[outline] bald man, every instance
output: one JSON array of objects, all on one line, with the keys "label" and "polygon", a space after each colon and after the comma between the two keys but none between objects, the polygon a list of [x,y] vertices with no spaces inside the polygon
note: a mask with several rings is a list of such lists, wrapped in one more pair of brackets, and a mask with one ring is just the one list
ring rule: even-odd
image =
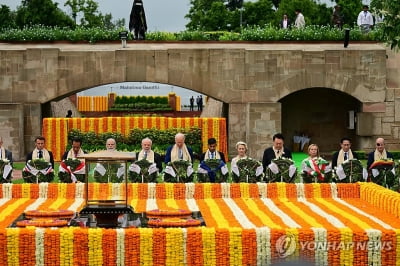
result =
[{"label": "bald man", "polygon": [[192,163],[193,161],[193,153],[192,149],[185,144],[185,135],[182,133],[177,133],[175,136],[175,144],[169,147],[168,148],[166,152],[165,158],[165,162],[166,164],[177,160],[184,160],[188,161]]},{"label": "bald man", "polygon": [[376,147],[374,151],[370,152],[368,156],[367,167],[368,171],[373,162],[375,161],[383,159],[392,159],[393,161],[393,155],[385,149],[385,143],[383,138],[377,138],[376,141]]}]

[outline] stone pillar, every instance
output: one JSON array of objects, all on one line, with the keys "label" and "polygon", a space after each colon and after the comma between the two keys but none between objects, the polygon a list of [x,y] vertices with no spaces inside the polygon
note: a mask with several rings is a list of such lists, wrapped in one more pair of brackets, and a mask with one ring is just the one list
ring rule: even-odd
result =
[{"label": "stone pillar", "polygon": [[3,139],[3,146],[12,152],[13,158],[14,161],[18,161],[25,157],[24,150],[24,108],[22,104],[0,104],[0,135]]},{"label": "stone pillar", "polygon": [[176,101],[177,103],[176,94],[174,93],[169,93],[168,96],[168,102],[173,111],[176,111],[177,107],[176,109]]},{"label": "stone pillar", "polygon": [[279,103],[251,103],[229,104],[229,133],[228,146],[230,158],[236,156],[235,144],[239,141],[243,141],[247,143],[249,148],[248,155],[255,159],[261,160],[265,148],[271,145],[272,136],[276,133],[281,131],[281,104]]},{"label": "stone pillar", "polygon": [[116,93],[109,93],[108,96],[108,108],[112,107],[114,105],[116,96]]},{"label": "stone pillar", "polygon": [[26,153],[30,152],[34,147],[34,139],[38,136],[42,136],[42,125],[41,104],[39,103],[24,104],[24,124],[23,128],[24,140],[24,152],[21,158],[25,159]]}]

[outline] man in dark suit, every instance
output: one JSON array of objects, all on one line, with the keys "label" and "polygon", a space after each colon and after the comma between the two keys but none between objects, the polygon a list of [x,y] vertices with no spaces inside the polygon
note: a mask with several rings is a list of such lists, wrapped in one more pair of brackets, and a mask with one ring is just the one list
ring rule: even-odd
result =
[{"label": "man in dark suit", "polygon": [[191,164],[194,160],[193,153],[192,149],[185,144],[185,135],[182,133],[177,133],[175,136],[175,144],[167,148],[165,158],[165,163],[173,162],[177,160],[185,160],[190,162]]},{"label": "man in dark suit", "polygon": [[12,158],[12,152],[8,150],[3,147],[3,140],[1,136],[0,138],[0,159],[4,161],[4,160],[8,160],[12,166],[13,161]]},{"label": "man in dark suit", "polygon": [[351,139],[346,137],[344,137],[343,139],[342,137],[340,144],[341,148],[342,149],[334,153],[332,160],[332,168],[334,168],[338,166],[344,162],[345,161],[351,159],[358,159],[357,154],[353,153],[351,150]]},{"label": "man in dark suit", "polygon": [[287,15],[288,14],[283,14],[283,18],[280,22],[280,28],[283,29],[289,29],[291,26],[291,22]]},{"label": "man in dark suit", "polygon": [[292,155],[290,150],[285,147],[284,146],[284,136],[280,133],[278,133],[273,136],[273,146],[268,148],[264,151],[262,162],[263,164],[264,172],[273,159],[282,158],[282,157],[292,159]]},{"label": "man in dark suit", "polygon": [[149,138],[145,138],[142,140],[141,147],[142,145],[142,150],[136,154],[137,161],[145,159],[150,162],[153,163],[155,163],[157,168],[158,168],[159,172],[161,172],[163,168],[162,165],[162,160],[160,154],[159,154],[155,152],[151,149],[152,145],[152,140]]},{"label": "man in dark suit", "polygon": [[200,158],[200,162],[201,162],[208,159],[219,159],[226,163],[224,153],[221,152],[216,150],[217,144],[217,142],[215,138],[211,138],[209,139],[208,140],[208,150],[204,153],[202,154]]},{"label": "man in dark suit", "polygon": [[39,136],[35,138],[35,149],[31,152],[27,154],[26,158],[26,162],[28,162],[30,160],[39,159],[43,159],[46,161],[51,163],[53,170],[54,168],[54,158],[52,152],[44,148],[45,146],[45,139],[43,136]]},{"label": "man in dark suit", "polygon": [[370,168],[374,161],[380,160],[391,159],[393,160],[393,155],[385,149],[385,143],[383,138],[377,138],[376,141],[376,149],[368,154],[367,169],[368,170],[370,170]]}]

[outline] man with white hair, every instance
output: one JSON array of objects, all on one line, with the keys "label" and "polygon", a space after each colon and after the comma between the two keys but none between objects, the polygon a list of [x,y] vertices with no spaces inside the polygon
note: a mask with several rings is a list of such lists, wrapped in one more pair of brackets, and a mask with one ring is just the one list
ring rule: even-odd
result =
[{"label": "man with white hair", "polygon": [[193,161],[193,153],[192,149],[185,144],[185,135],[182,133],[177,133],[175,136],[175,144],[169,147],[168,148],[166,152],[165,158],[165,162],[167,165],[167,163],[179,160],[184,160],[188,161],[192,163]]},{"label": "man with white hair", "polygon": [[106,140],[106,150],[109,151],[116,151],[116,143],[115,139],[111,138],[110,138]]},{"label": "man with white hair", "polygon": [[12,165],[13,160],[12,162],[12,152],[8,150],[3,147],[3,139],[0,135],[0,159],[4,161],[4,160],[8,160]]},{"label": "man with white hair", "polygon": [[162,162],[160,154],[157,153],[152,150],[152,140],[149,138],[144,138],[141,143],[142,149],[139,153],[136,154],[136,157],[138,161],[145,159],[146,160],[152,163],[155,163],[160,173],[162,170]]}]

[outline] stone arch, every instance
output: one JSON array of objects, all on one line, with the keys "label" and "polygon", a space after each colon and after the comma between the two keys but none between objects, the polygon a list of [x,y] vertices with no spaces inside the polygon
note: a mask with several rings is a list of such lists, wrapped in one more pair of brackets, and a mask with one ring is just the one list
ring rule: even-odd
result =
[{"label": "stone arch", "polygon": [[311,138],[311,143],[316,143],[319,147],[321,151],[330,155],[330,152],[338,149],[341,137],[351,137],[354,149],[357,149],[356,127],[349,128],[349,115],[352,110],[354,115],[362,110],[362,103],[356,98],[346,93],[334,89],[314,87],[315,88],[308,88],[294,92],[279,100],[282,106],[282,132],[287,138],[286,143],[292,150],[296,151],[296,145],[293,145],[293,136],[305,134]]},{"label": "stone arch", "polygon": [[0,44],[0,89],[2,93],[0,104],[0,111],[5,114],[0,120],[3,138],[7,139],[6,146],[11,147],[16,157],[23,158],[24,154],[32,148],[32,139],[41,133],[40,125],[42,120],[41,105],[89,87],[117,82],[134,81],[158,82],[188,88],[228,104],[229,143],[230,151],[236,141],[243,140],[249,144],[251,157],[259,158],[266,146],[270,146],[272,134],[282,130],[281,120],[282,114],[280,99],[304,88],[333,88],[353,96],[364,104],[379,103],[380,109],[371,110],[376,128],[372,135],[389,135],[393,143],[398,142],[398,117],[393,107],[396,101],[394,91],[386,88],[386,49],[379,44],[373,43],[352,44],[348,49],[337,43],[316,43],[312,44],[296,43],[228,42],[208,43],[156,43],[131,43],[125,50],[116,44],[98,44],[94,45],[70,44]]}]

